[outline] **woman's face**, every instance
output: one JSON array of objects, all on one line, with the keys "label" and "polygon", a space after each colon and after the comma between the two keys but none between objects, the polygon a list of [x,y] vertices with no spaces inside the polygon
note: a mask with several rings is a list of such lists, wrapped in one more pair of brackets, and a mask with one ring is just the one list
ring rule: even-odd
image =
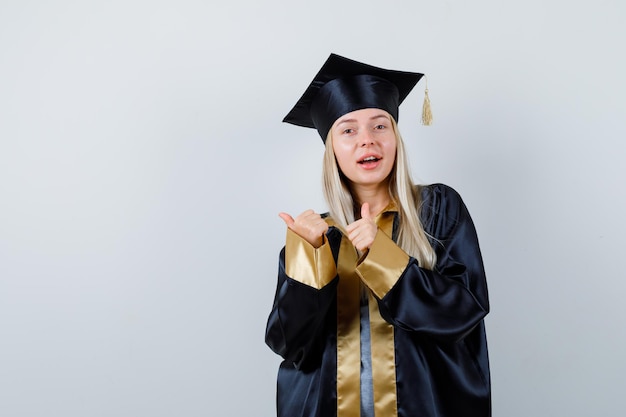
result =
[{"label": "woman's face", "polygon": [[396,153],[396,138],[393,128],[390,115],[384,110],[372,108],[353,111],[339,118],[333,125],[331,129],[333,150],[340,168],[344,175],[355,185],[368,186],[379,185],[386,182],[394,165]]}]

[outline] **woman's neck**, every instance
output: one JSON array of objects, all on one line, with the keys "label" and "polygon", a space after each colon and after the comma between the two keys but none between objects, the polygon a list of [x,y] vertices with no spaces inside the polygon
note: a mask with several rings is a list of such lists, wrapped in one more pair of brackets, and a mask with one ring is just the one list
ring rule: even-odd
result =
[{"label": "woman's neck", "polygon": [[[379,184],[374,187],[353,186],[353,190],[356,204],[360,208],[363,203],[368,203],[370,212],[373,216],[377,215],[388,206],[391,200],[387,185]],[[357,212],[360,218],[360,209]]]}]

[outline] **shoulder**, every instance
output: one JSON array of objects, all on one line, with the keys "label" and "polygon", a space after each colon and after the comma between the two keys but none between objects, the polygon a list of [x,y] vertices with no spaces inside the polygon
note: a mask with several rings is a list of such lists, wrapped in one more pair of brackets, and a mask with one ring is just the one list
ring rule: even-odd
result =
[{"label": "shoulder", "polygon": [[459,193],[455,189],[448,185],[440,183],[434,183],[436,184],[424,185],[418,185],[416,186],[419,193],[422,205],[435,206],[443,204],[455,206],[462,204],[462,199]]},{"label": "shoulder", "polygon": [[420,217],[427,232],[440,236],[448,235],[455,226],[469,217],[467,210],[460,194],[453,188],[445,184],[436,183],[434,184],[417,186],[420,198]]}]

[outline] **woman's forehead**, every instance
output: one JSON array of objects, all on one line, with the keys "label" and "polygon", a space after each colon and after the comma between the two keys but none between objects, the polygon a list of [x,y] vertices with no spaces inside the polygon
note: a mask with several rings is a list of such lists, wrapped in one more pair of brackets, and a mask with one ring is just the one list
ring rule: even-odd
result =
[{"label": "woman's forehead", "polygon": [[381,109],[375,108],[366,108],[357,110],[347,113],[336,120],[333,125],[336,126],[346,123],[352,123],[366,121],[372,121],[383,118],[391,121],[391,117],[387,111]]}]

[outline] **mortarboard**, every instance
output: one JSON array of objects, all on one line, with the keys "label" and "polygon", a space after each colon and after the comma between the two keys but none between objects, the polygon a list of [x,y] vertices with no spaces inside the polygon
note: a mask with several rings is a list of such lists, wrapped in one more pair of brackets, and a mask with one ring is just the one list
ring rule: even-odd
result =
[{"label": "mortarboard", "polygon": [[424,74],[418,73],[389,70],[358,62],[335,54],[331,54],[296,104],[283,120],[283,122],[305,127],[316,128],[324,142],[334,122],[343,115],[353,111],[368,108],[380,108],[387,112],[398,122],[398,109],[400,105]]}]

